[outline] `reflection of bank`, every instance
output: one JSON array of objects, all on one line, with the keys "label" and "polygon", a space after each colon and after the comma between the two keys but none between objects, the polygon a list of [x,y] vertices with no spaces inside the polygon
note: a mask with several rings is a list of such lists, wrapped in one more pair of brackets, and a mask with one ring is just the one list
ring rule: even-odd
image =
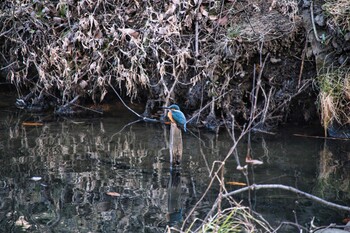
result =
[{"label": "reflection of bank", "polygon": [[350,172],[349,174],[350,162],[350,144],[348,141],[340,140],[325,140],[322,148],[319,153],[319,164],[318,171],[317,182],[314,189],[314,192],[316,195],[326,199],[335,200],[340,199],[346,203],[350,198]]},{"label": "reflection of bank", "polygon": [[180,172],[175,170],[176,171],[171,171],[169,180],[168,189],[168,208],[167,219],[168,225],[172,226],[182,221],[182,210],[181,189],[181,174]]}]

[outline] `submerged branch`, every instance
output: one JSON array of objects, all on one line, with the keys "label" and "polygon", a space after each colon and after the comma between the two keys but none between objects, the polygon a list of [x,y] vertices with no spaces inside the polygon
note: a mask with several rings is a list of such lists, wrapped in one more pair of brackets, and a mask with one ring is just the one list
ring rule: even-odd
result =
[{"label": "submerged branch", "polygon": [[280,189],[290,191],[303,196],[312,200],[333,208],[339,209],[347,211],[350,211],[350,207],[337,204],[330,202],[318,197],[308,193],[302,191],[293,187],[279,184],[263,184],[257,185],[259,184],[255,184],[236,190],[223,195],[223,197],[227,197],[231,196],[247,191],[251,190],[268,189]]}]

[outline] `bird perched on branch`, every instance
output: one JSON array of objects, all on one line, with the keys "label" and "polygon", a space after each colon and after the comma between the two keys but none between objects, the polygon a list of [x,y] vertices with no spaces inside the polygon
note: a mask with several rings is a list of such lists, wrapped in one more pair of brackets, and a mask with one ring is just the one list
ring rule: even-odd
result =
[{"label": "bird perched on branch", "polygon": [[171,110],[167,113],[167,116],[170,120],[172,123],[176,123],[176,125],[182,127],[185,133],[186,131],[186,118],[184,114],[181,111],[178,105],[174,104],[167,107],[163,107],[163,109],[167,109]]}]

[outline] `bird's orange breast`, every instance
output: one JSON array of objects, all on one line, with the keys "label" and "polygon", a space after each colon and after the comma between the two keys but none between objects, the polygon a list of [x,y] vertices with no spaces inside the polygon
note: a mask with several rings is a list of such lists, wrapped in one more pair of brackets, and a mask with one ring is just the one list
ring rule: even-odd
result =
[{"label": "bird's orange breast", "polygon": [[171,122],[176,123],[172,116],[172,112],[170,110],[167,114],[167,115]]}]

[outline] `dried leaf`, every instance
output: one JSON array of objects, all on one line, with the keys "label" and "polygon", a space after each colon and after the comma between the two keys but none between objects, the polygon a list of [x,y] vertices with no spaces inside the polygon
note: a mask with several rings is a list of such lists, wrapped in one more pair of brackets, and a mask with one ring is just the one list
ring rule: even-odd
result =
[{"label": "dried leaf", "polygon": [[227,25],[228,21],[228,17],[226,16],[223,17],[218,19],[217,22],[220,26],[224,26]]},{"label": "dried leaf", "polygon": [[172,4],[165,13],[165,15],[164,13],[165,17],[167,17],[171,15],[175,12],[176,8],[176,5],[174,4]]},{"label": "dried leaf", "polygon": [[53,17],[53,21],[56,23],[58,23],[58,24],[62,22],[62,18],[58,17]]},{"label": "dried leaf", "polygon": [[208,11],[206,10],[204,6],[201,6],[200,9],[201,14],[206,17],[210,16],[209,15]]},{"label": "dried leaf", "polygon": [[135,30],[130,28],[118,28],[118,30],[124,34],[130,35],[131,36],[135,38],[137,38],[139,34],[140,33]]},{"label": "dried leaf", "polygon": [[91,63],[89,69],[93,72],[95,70],[96,66],[96,62],[92,62],[94,63]]},{"label": "dried leaf", "polygon": [[100,102],[102,102],[106,94],[108,93],[107,90],[103,90],[103,91],[100,98]]},{"label": "dried leaf", "polygon": [[103,38],[103,34],[102,34],[101,30],[98,30],[96,34],[95,35],[95,39],[102,39]]},{"label": "dried leaf", "polygon": [[166,27],[159,27],[158,29],[158,33],[161,35],[165,35],[169,32],[168,31]]},{"label": "dried leaf", "polygon": [[82,80],[79,84],[79,86],[83,89],[85,89],[88,85],[88,83],[84,80]]},{"label": "dried leaf", "polygon": [[42,126],[45,124],[38,122],[22,122],[22,126]]},{"label": "dried leaf", "polygon": [[263,162],[259,160],[255,160],[248,157],[247,157],[245,162],[249,164],[258,165],[264,164],[263,163]]},{"label": "dried leaf", "polygon": [[341,221],[346,224],[350,222],[350,218],[345,218]]},{"label": "dried leaf", "polygon": [[115,192],[107,192],[106,194],[110,196],[117,197],[121,196],[120,195],[119,193]]},{"label": "dried leaf", "polygon": [[20,216],[16,222],[15,223],[16,226],[19,226],[23,228],[24,229],[29,229],[31,226],[28,221],[25,220],[24,216]]},{"label": "dried leaf", "polygon": [[218,18],[218,16],[216,15],[209,15],[209,19],[213,21],[217,20]]},{"label": "dried leaf", "polygon": [[186,15],[184,22],[186,27],[191,27],[192,23],[192,16],[190,15]]},{"label": "dried leaf", "polygon": [[241,186],[245,186],[248,184],[241,182],[237,182],[233,181],[231,182],[226,182],[226,184],[233,185]]},{"label": "dried leaf", "polygon": [[243,167],[239,165],[238,165],[236,169],[241,171],[247,169],[247,165],[246,165]]}]

